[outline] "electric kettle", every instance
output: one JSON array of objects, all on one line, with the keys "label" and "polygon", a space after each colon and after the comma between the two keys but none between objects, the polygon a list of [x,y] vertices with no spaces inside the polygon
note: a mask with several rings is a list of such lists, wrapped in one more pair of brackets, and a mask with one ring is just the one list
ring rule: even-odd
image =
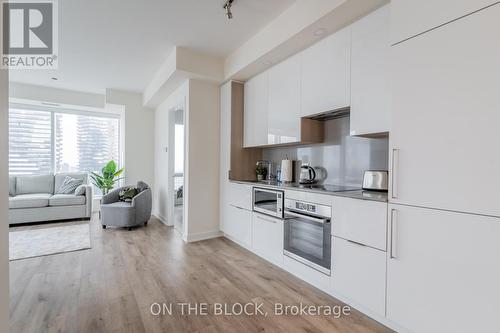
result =
[{"label": "electric kettle", "polygon": [[316,177],[316,173],[313,167],[310,166],[306,164],[305,164],[301,166],[301,169],[299,181],[300,184],[311,184],[315,182]]}]

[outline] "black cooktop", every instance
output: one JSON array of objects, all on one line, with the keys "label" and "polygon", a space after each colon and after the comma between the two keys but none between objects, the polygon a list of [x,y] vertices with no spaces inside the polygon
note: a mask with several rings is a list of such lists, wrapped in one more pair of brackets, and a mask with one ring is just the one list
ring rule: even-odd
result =
[{"label": "black cooktop", "polygon": [[358,187],[342,186],[338,185],[318,184],[299,184],[297,185],[292,186],[294,187],[301,188],[315,190],[320,190],[328,192],[338,192],[353,191],[360,190],[362,189]]}]

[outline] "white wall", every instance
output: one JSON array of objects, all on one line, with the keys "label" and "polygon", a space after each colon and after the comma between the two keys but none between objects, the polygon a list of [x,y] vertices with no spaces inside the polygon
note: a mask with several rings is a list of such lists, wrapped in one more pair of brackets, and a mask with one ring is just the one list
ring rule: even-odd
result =
[{"label": "white wall", "polygon": [[9,87],[9,97],[14,98],[24,99],[38,101],[42,101],[51,103],[75,105],[98,108],[104,108],[105,96],[102,94],[98,94],[53,88],[14,82],[10,82]]},{"label": "white wall", "polygon": [[197,80],[189,80],[189,86],[186,115],[186,152],[185,179],[186,195],[184,199],[185,207],[185,222],[184,237],[188,242],[213,237],[219,235],[219,168],[220,106],[219,85]]},{"label": "white wall", "polygon": [[169,155],[167,150],[169,143],[169,113],[179,106],[184,105],[188,87],[187,79],[181,86],[156,108],[154,119],[155,132],[154,153],[155,166],[154,177],[154,193],[153,214],[169,225],[173,225],[169,219],[169,204],[170,196],[168,196],[169,190],[169,180],[168,167]]},{"label": "white wall", "polygon": [[9,273],[8,250],[8,199],[7,195],[8,181],[8,70],[0,70],[0,190],[0,266],[0,332],[8,332],[9,306]]},{"label": "white wall", "polygon": [[134,184],[140,180],[144,181],[153,187],[154,182],[154,114],[153,110],[142,107],[142,95],[138,93],[107,89],[106,94],[106,103],[121,105],[125,106],[125,157],[124,161],[125,173],[125,184]]}]

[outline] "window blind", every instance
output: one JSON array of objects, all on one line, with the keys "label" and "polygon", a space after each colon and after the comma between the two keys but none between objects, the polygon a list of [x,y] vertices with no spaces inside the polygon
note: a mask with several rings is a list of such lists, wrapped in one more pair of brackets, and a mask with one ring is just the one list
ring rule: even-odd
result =
[{"label": "window blind", "polygon": [[12,175],[72,172],[82,172],[99,171],[108,161],[113,160],[119,163],[120,157],[120,119],[115,115],[78,113],[73,110],[69,112],[50,111],[15,108],[10,108],[9,113],[9,171]]},{"label": "window blind", "polygon": [[10,174],[18,175],[29,174],[47,174],[52,173],[52,117],[51,112],[47,112],[16,109],[10,109],[9,114],[9,170]]}]

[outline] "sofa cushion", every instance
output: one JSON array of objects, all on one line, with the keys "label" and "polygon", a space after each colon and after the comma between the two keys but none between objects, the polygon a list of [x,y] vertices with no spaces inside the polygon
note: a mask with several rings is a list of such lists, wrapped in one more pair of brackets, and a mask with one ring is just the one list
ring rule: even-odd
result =
[{"label": "sofa cushion", "polygon": [[83,181],[83,179],[78,179],[68,176],[66,176],[63,182],[60,186],[55,188],[55,194],[75,194],[75,191],[78,186],[82,185]]},{"label": "sofa cushion", "polygon": [[69,176],[69,177],[81,180],[83,184],[87,184],[88,180],[88,178],[87,173],[61,173],[55,175],[55,187],[54,187],[57,191],[63,183],[66,177]]},{"label": "sofa cushion", "polygon": [[51,193],[52,195],[54,192],[54,176],[50,175],[39,175],[35,176],[16,176],[16,195],[23,194]]},{"label": "sofa cushion", "polygon": [[32,194],[21,194],[13,197],[9,197],[9,209],[32,208],[37,208],[44,207],[48,206],[49,202],[49,198],[51,198],[53,194],[43,193],[36,193]]},{"label": "sofa cushion", "polygon": [[70,194],[56,194],[49,198],[49,206],[68,206],[81,205],[85,205],[86,201],[86,197],[81,195],[78,196]]},{"label": "sofa cushion", "polygon": [[9,176],[9,196],[15,196],[16,194],[16,177],[14,176]]}]

